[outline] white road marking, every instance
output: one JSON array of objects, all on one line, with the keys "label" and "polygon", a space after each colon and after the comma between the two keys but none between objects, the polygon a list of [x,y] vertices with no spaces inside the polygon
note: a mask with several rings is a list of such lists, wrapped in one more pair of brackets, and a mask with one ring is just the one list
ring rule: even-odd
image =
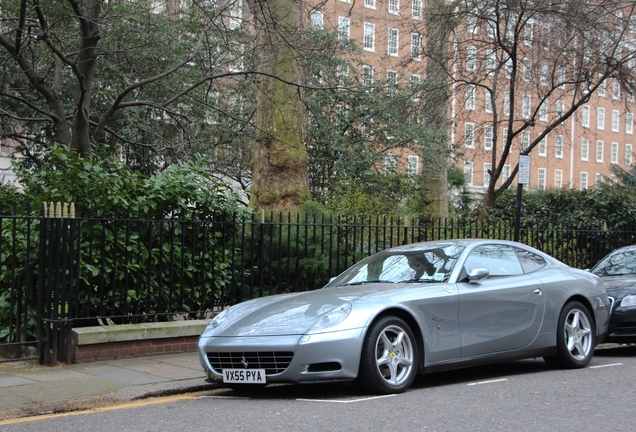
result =
[{"label": "white road marking", "polygon": [[624,364],[622,363],[616,363],[612,364],[609,364],[593,366],[589,366],[589,368],[602,368],[607,367],[620,366]]},{"label": "white road marking", "polygon": [[358,399],[344,400],[319,399],[309,399],[299,398],[295,400],[299,401],[313,402],[334,403],[351,403],[362,402],[377,399],[396,396],[396,394],[392,394],[388,395],[376,396]]},{"label": "white road marking", "polygon": [[469,386],[479,385],[493,383],[507,381],[507,379],[499,379],[495,380],[491,380],[466,384]]}]

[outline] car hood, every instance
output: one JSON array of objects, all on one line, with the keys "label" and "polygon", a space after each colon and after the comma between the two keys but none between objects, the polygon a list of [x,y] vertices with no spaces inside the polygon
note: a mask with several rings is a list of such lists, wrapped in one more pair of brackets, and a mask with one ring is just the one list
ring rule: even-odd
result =
[{"label": "car hood", "polygon": [[335,287],[306,292],[276,295],[255,299],[237,305],[231,308],[226,319],[211,334],[206,330],[203,336],[231,337],[242,336],[265,336],[298,335],[304,334],[321,317],[343,304],[360,302],[386,292],[393,291],[401,285],[373,283],[363,285]]},{"label": "car hood", "polygon": [[617,301],[628,295],[631,294],[636,294],[636,275],[623,275],[619,276],[601,276],[608,296],[614,297]]}]

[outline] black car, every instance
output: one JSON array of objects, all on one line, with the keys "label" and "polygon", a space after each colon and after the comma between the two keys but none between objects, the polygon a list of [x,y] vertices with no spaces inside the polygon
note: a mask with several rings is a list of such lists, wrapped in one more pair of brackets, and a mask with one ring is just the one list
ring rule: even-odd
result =
[{"label": "black car", "polygon": [[604,342],[617,343],[636,343],[636,244],[617,249],[605,257],[595,266],[590,271],[602,278],[606,288],[607,294],[612,302],[612,309],[610,320],[609,334]]}]

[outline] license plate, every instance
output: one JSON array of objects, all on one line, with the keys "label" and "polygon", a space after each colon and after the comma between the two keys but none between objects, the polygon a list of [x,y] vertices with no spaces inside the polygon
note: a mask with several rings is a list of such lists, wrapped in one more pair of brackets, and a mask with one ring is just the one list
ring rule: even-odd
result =
[{"label": "license plate", "polygon": [[233,383],[256,384],[266,384],[265,369],[223,369],[223,383]]}]

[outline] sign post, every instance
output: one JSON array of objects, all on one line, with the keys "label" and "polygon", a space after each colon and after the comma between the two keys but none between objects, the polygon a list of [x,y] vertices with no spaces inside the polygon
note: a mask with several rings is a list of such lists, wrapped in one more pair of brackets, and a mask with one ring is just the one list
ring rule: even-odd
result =
[{"label": "sign post", "polygon": [[520,227],[522,195],[523,186],[530,183],[530,178],[531,156],[522,154],[519,158],[518,179],[517,195],[516,204],[515,225],[514,240],[518,242],[520,235]]}]

